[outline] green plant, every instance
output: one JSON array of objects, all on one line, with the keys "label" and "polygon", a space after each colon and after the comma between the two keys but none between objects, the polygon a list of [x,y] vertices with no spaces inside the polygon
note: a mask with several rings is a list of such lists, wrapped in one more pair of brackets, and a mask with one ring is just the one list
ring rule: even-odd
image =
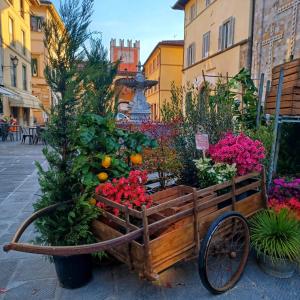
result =
[{"label": "green plant", "polygon": [[232,179],[237,174],[237,170],[235,164],[231,165],[223,163],[213,163],[213,161],[209,158],[201,158],[198,160],[194,160],[198,173],[199,184],[200,188],[204,188],[208,187],[212,185],[219,184]]},{"label": "green plant", "polygon": [[[253,81],[251,78],[251,74],[249,70],[244,68],[239,71],[240,72],[231,79],[230,78],[229,85],[230,89],[234,89],[238,92],[236,92],[237,97],[239,94],[241,102],[238,106],[238,102],[236,102],[235,109],[234,113],[235,113],[238,124],[237,124],[243,131],[249,129],[254,129],[256,125],[257,108],[258,100],[257,90]],[[242,91],[240,96],[238,91]]]},{"label": "green plant", "polygon": [[267,125],[261,125],[258,129],[254,128],[255,129],[249,129],[245,131],[245,134],[254,140],[258,140],[263,143],[263,145],[265,149],[265,157],[262,162],[265,167],[266,171],[267,172],[268,172],[270,163],[270,157],[273,140],[273,124],[268,124],[270,125],[265,124]]},{"label": "green plant", "polygon": [[[129,159],[130,155],[134,153],[141,153],[144,147],[153,148],[156,146],[156,141],[139,132],[132,132],[121,129],[117,127],[112,115],[102,116],[90,113],[86,113],[79,118],[78,125],[78,129],[75,136],[76,142],[76,147],[78,154],[74,160],[74,166],[72,173],[80,178],[81,189],[88,198],[92,197],[96,186],[100,184],[97,176],[100,172],[104,172],[108,175],[108,179],[119,178],[128,176],[130,170]],[[111,162],[108,166],[103,166],[102,162],[105,157],[109,157]]]},{"label": "green plant", "polygon": [[57,101],[51,110],[48,126],[44,137],[47,142],[47,147],[42,151],[48,163],[45,169],[38,163],[37,164],[42,195],[33,206],[36,211],[54,204],[62,204],[59,208],[51,214],[40,218],[34,223],[39,234],[38,243],[50,245],[77,245],[91,242],[93,237],[90,231],[90,222],[98,215],[98,210],[87,202],[80,188],[80,177],[73,171],[75,158],[78,154],[76,146],[76,137],[80,102],[82,91],[80,71],[78,64],[83,58],[83,46],[90,36],[88,29],[91,20],[93,1],[89,0],[76,1],[66,0],[61,6],[60,12],[65,28],[51,19],[44,24],[45,44],[48,55],[48,60],[45,72],[46,79]]},{"label": "green plant", "polygon": [[300,228],[299,223],[293,215],[286,209],[281,209],[278,213],[271,209],[265,210],[258,213],[250,220],[251,238],[251,243],[253,247],[259,255],[266,255],[271,257],[274,262],[279,259],[288,259],[291,261],[295,261],[299,257],[300,249]]}]

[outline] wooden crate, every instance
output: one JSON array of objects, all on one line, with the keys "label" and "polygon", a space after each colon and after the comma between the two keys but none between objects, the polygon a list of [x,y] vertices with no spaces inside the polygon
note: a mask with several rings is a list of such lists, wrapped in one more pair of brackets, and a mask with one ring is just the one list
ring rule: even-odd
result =
[{"label": "wooden crate", "polygon": [[[143,211],[131,210],[98,195],[97,200],[121,210],[124,214],[123,220],[106,212],[100,219],[95,221],[93,225],[93,231],[96,237],[100,241],[108,240],[119,237],[131,231],[138,230],[143,230],[142,238],[127,243],[107,251],[143,276],[150,280],[158,280],[159,273],[178,262],[198,255],[200,243],[212,221],[216,219],[222,213],[233,210],[237,211],[248,217],[265,207],[265,195],[264,180],[260,179],[258,173],[253,173],[246,176],[238,177],[231,181],[200,190],[185,186],[177,186],[157,193],[152,196],[156,205]],[[142,226],[133,225],[137,220],[142,222]],[[238,201],[239,197],[244,199]]]},{"label": "wooden crate", "polygon": [[266,113],[273,114],[275,113],[276,105],[276,98],[279,81],[280,68],[283,67],[284,69],[284,77],[282,89],[282,95],[280,105],[280,115],[292,115],[290,116],[300,115],[300,59],[292,61],[275,67],[272,72],[272,84],[271,89],[266,101]]}]

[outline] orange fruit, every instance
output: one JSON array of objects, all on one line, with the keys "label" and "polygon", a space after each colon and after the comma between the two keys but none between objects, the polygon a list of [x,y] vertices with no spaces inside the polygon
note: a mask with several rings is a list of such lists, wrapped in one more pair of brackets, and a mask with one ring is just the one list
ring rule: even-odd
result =
[{"label": "orange fruit", "polygon": [[97,202],[96,199],[92,198],[89,200],[89,204],[94,205],[96,205]]},{"label": "orange fruit", "polygon": [[112,161],[111,157],[110,157],[106,155],[105,155],[102,160],[102,167],[104,167],[106,169],[110,167],[111,165],[111,161]]},{"label": "orange fruit", "polygon": [[102,172],[97,175],[97,176],[100,181],[103,182],[107,181],[108,178],[108,174],[106,172]]},{"label": "orange fruit", "polygon": [[133,165],[138,165],[142,164],[143,160],[142,155],[138,153],[137,154],[133,154],[130,156],[130,160]]}]

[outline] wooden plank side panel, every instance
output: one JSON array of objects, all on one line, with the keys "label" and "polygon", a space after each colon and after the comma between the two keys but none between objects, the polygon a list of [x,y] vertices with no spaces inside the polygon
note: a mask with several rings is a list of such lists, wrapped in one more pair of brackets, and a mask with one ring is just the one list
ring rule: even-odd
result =
[{"label": "wooden plank side panel", "polygon": [[285,63],[284,63],[273,68],[272,73],[273,74],[278,73],[276,72],[280,72],[281,67],[283,66],[283,67],[285,71],[296,66],[300,65],[300,59],[295,59],[295,60]]},{"label": "wooden plank side panel", "polygon": [[161,261],[155,265],[154,265],[153,269],[155,273],[159,273],[167,269],[172,266],[176,263],[186,259],[194,255],[194,249],[192,248],[190,249],[185,250],[187,251],[183,251],[178,253],[174,256],[173,257],[169,257],[166,259],[162,261]]},{"label": "wooden plank side panel", "polygon": [[[295,87],[291,87],[287,88],[283,87],[282,92],[282,96],[295,94],[299,94],[300,93],[300,89],[296,87],[295,89]],[[271,89],[268,95],[268,97],[275,97],[276,100],[277,90],[278,92],[278,86],[272,85]]]},{"label": "wooden plank side panel", "polygon": [[[240,212],[244,217],[246,217],[263,208],[264,207],[263,203],[262,194],[261,192],[258,192],[244,199],[237,202],[236,203],[236,211]],[[230,205],[229,205],[212,213],[201,218],[199,222],[199,230],[200,238],[203,239],[211,223],[219,216],[224,213],[232,210],[232,206]]]},{"label": "wooden plank side panel", "polygon": [[[285,101],[280,102],[280,109],[288,109],[293,107],[293,102],[292,100],[288,101],[285,100]],[[267,102],[266,105],[266,109],[275,109],[276,107],[276,102]]]},{"label": "wooden plank side panel", "polygon": [[[298,113],[298,109],[297,111],[296,109],[294,113],[292,108],[282,108],[284,109],[280,109],[280,115],[297,115],[297,113],[300,114],[300,108]],[[275,114],[275,109],[266,109],[266,113],[271,114]]]},{"label": "wooden plank side panel", "polygon": [[162,235],[155,239],[150,242],[152,264],[155,265],[166,258],[175,255],[173,254],[179,252],[183,249],[185,249],[190,246],[194,245],[194,230],[193,223],[191,222],[172,231]]},{"label": "wooden plank side panel", "polygon": [[[300,76],[296,73],[286,76],[284,76],[283,82],[283,86],[285,86],[285,84],[289,82],[290,84],[291,82],[295,83],[299,81],[299,77],[297,76]],[[272,81],[272,85],[278,85],[279,83],[279,79],[276,79]]]},{"label": "wooden plank side panel", "polygon": [[[108,225],[107,225],[100,221],[96,220],[93,223],[92,228],[93,232],[97,239],[102,240],[100,241],[108,240],[124,235],[115,229],[114,229]],[[131,244],[132,257],[133,257],[135,262],[133,262],[136,266],[139,262],[143,262],[144,257],[143,254],[143,245],[140,244],[135,241],[134,240]],[[123,262],[127,264],[128,263],[127,250],[128,252],[127,243],[122,245],[114,248],[112,252],[117,253],[117,254],[116,258],[120,259]]]},{"label": "wooden plank side panel", "polygon": [[178,195],[179,191],[179,187],[178,186],[174,186],[176,187],[169,188],[165,190],[157,192],[152,195],[153,201],[158,203],[162,201],[164,201],[164,199],[169,197],[172,196],[176,197]]},{"label": "wooden plank side panel", "polygon": [[[297,78],[300,78],[300,64],[298,63],[297,65],[289,66],[289,67],[284,69],[284,75],[286,76],[297,73],[299,77]],[[280,74],[280,68],[279,71],[273,73],[272,78],[272,80],[278,79]]]}]

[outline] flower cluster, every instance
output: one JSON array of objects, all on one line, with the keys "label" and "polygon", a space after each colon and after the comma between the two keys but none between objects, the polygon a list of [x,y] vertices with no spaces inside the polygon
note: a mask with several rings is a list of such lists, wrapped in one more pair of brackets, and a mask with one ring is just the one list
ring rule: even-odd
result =
[{"label": "flower cluster", "polygon": [[216,163],[214,164],[212,160],[209,158],[202,158],[198,160],[194,160],[196,168],[197,168],[198,172],[198,176],[201,188],[204,188],[212,185],[219,184],[232,179],[232,177],[236,176],[237,171],[236,166],[235,164],[229,165],[230,164],[220,163]]},{"label": "flower cluster", "polygon": [[278,213],[279,212],[283,209],[287,209],[288,210],[299,220],[300,220],[300,202],[297,198],[293,197],[291,198],[284,200],[286,201],[281,201],[275,198],[271,198],[268,203],[269,207],[273,209],[274,211]]},{"label": "flower cluster", "polygon": [[290,198],[295,198],[300,199],[300,178],[293,179],[281,178],[276,178],[278,179],[274,179],[272,186],[269,192],[269,196],[270,198],[274,198],[280,201],[285,201],[285,199]]},{"label": "flower cluster", "polygon": [[242,133],[236,136],[231,133],[227,133],[224,138],[220,140],[217,144],[210,146],[209,152],[212,158],[215,162],[219,162],[231,164],[236,164],[238,175],[243,175],[253,171],[261,171],[262,167],[261,161],[265,158],[265,149],[262,143],[257,140],[253,140]]},{"label": "flower cluster", "polygon": [[[128,178],[123,177],[119,179],[113,179],[112,182],[108,182],[104,184],[100,184],[96,189],[96,194],[101,195],[119,204],[125,205],[129,208],[138,209],[145,205],[148,209],[152,204],[152,198],[147,194],[144,186],[147,181],[147,172],[145,171],[135,170],[130,172]],[[105,205],[98,201],[97,206],[101,208],[106,209]],[[120,214],[119,209],[113,209],[113,213],[117,216]]]}]

